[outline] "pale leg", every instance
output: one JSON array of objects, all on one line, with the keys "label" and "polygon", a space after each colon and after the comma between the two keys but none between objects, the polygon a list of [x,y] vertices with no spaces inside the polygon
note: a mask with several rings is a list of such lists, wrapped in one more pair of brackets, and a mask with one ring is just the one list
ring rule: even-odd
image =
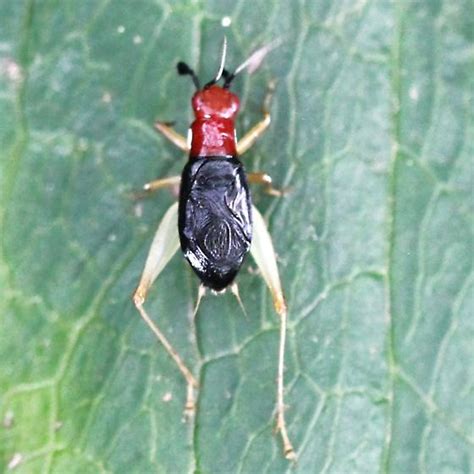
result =
[{"label": "pale leg", "polygon": [[271,119],[269,111],[269,107],[271,99],[275,86],[274,82],[270,82],[268,87],[268,91],[264,101],[263,108],[263,119],[259,122],[253,127],[238,141],[237,146],[237,152],[239,156],[246,152],[265,131],[271,123]]},{"label": "pale leg", "polygon": [[157,121],[154,125],[155,129],[176,146],[186,153],[189,153],[189,148],[188,143],[186,138],[175,131],[170,125],[163,122]]},{"label": "pale leg", "polygon": [[158,327],[149,316],[143,306],[149,289],[155,280],[177,250],[179,246],[179,238],[177,226],[178,214],[178,203],[174,203],[168,210],[160,223],[149,252],[141,278],[138,286],[134,293],[133,298],[134,303],[141,316],[148,326],[165,348],[176,364],[185,379],[187,383],[187,399],[185,409],[186,414],[192,415],[195,409],[194,396],[194,390],[198,388],[198,383],[179,355]]},{"label": "pale leg", "polygon": [[147,183],[143,186],[143,190],[147,192],[153,192],[163,188],[176,186],[180,185],[181,180],[181,176],[174,176],[170,177],[157,179]]},{"label": "pale leg", "polygon": [[273,196],[280,197],[287,193],[289,189],[279,189],[273,188],[272,184],[272,180],[271,176],[265,173],[261,172],[253,172],[247,174],[247,178],[249,183],[256,184],[260,184],[264,186],[264,192],[268,194]]},{"label": "pale leg", "polygon": [[280,329],[277,383],[276,426],[277,431],[281,434],[283,445],[284,454],[287,459],[296,460],[296,455],[288,435],[284,413],[285,409],[284,400],[284,364],[287,318],[287,309],[281,286],[273,245],[264,220],[259,211],[253,206],[253,214],[254,234],[251,249],[251,253],[260,270],[265,281],[271,292],[275,309],[280,318]]}]

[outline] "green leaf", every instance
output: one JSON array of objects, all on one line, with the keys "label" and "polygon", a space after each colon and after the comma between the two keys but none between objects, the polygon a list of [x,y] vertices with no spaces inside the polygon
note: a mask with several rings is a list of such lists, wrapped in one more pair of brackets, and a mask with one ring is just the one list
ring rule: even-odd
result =
[{"label": "green leaf", "polygon": [[[0,471],[72,473],[121,472],[310,472],[343,473],[392,472],[471,473],[474,440],[473,393],[473,171],[474,9],[471,1],[381,2],[155,1],[4,0],[0,2],[0,433]],[[181,255],[174,257],[149,294],[147,309],[201,381],[196,422],[183,422],[185,383],[168,356],[138,316],[131,301],[157,223],[175,198],[166,191],[136,204],[129,195],[152,178],[179,174],[186,159],[152,129],[155,118],[170,121],[184,134],[190,121],[191,80],[176,76],[175,65],[179,58],[190,63],[204,80],[215,73],[224,32],[229,39],[229,65],[238,65],[257,47],[281,37],[282,42],[255,75],[238,77],[235,88],[243,100],[238,129],[240,135],[259,119],[267,81],[277,79],[270,130],[243,159],[248,170],[269,172],[277,185],[292,187],[289,196],[275,200],[254,189],[254,202],[268,217],[290,310],[286,366],[286,396],[289,433],[299,455],[293,467],[282,457],[280,439],[272,434],[279,324],[266,289],[250,260],[238,277],[247,320],[232,295],[204,298],[194,327],[190,321],[198,284]],[[230,28],[220,26],[223,15],[231,18]]]}]

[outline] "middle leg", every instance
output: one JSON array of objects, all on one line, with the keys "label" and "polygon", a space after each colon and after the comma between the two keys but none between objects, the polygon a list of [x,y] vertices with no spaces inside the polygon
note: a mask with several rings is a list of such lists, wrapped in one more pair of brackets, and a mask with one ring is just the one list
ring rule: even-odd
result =
[{"label": "middle leg", "polygon": [[147,192],[153,192],[163,188],[176,186],[180,184],[181,180],[181,176],[174,176],[170,177],[157,179],[147,183],[143,186],[143,190]]},{"label": "middle leg", "polygon": [[167,188],[172,188],[180,185],[181,180],[181,176],[172,176],[170,177],[157,179],[149,182],[143,185],[142,191],[134,191],[131,196],[135,200],[140,200],[150,196],[150,194],[160,189]]},{"label": "middle leg", "polygon": [[265,173],[261,172],[253,172],[247,174],[248,181],[249,183],[258,184],[264,185],[264,192],[268,194],[273,196],[280,197],[287,193],[289,189],[277,189],[272,186],[272,180],[271,176]]}]

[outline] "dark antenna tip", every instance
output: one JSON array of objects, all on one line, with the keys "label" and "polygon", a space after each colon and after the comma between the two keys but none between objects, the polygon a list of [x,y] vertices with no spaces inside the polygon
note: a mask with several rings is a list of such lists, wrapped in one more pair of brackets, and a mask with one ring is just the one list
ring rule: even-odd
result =
[{"label": "dark antenna tip", "polygon": [[181,61],[180,60],[177,64],[177,71],[179,75],[190,75],[197,90],[199,90],[200,86],[199,81],[194,71],[185,63]]},{"label": "dark antenna tip", "polygon": [[186,75],[191,74],[192,76],[192,71],[190,67],[185,63],[181,61],[177,63],[177,70],[179,75]]}]

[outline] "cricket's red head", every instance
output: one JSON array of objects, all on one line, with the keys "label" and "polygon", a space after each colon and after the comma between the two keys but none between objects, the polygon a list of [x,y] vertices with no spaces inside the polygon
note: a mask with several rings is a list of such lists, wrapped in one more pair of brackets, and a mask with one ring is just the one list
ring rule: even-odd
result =
[{"label": "cricket's red head", "polygon": [[234,120],[239,108],[239,98],[228,89],[213,84],[195,93],[192,100],[192,105],[196,119],[200,120],[213,119],[227,119]]},{"label": "cricket's red head", "polygon": [[[269,45],[256,51],[232,73],[225,69],[226,47],[227,43],[225,37],[218,71],[215,77],[201,88],[200,82],[194,71],[185,63],[180,61],[177,65],[178,74],[190,76],[197,90],[192,99],[192,103],[195,119],[191,125],[191,138],[190,157],[197,157],[236,156],[237,152],[235,125],[235,121],[239,108],[239,98],[229,90],[235,76],[245,69],[253,71],[258,67],[263,58],[273,46]],[[223,78],[223,86],[216,85]]]},{"label": "cricket's red head", "polygon": [[191,148],[191,156],[236,156],[235,129],[234,120],[239,108],[239,100],[237,96],[228,90],[215,84],[206,86],[195,93],[192,100],[192,105],[195,115],[195,119],[191,126],[192,135]]}]

